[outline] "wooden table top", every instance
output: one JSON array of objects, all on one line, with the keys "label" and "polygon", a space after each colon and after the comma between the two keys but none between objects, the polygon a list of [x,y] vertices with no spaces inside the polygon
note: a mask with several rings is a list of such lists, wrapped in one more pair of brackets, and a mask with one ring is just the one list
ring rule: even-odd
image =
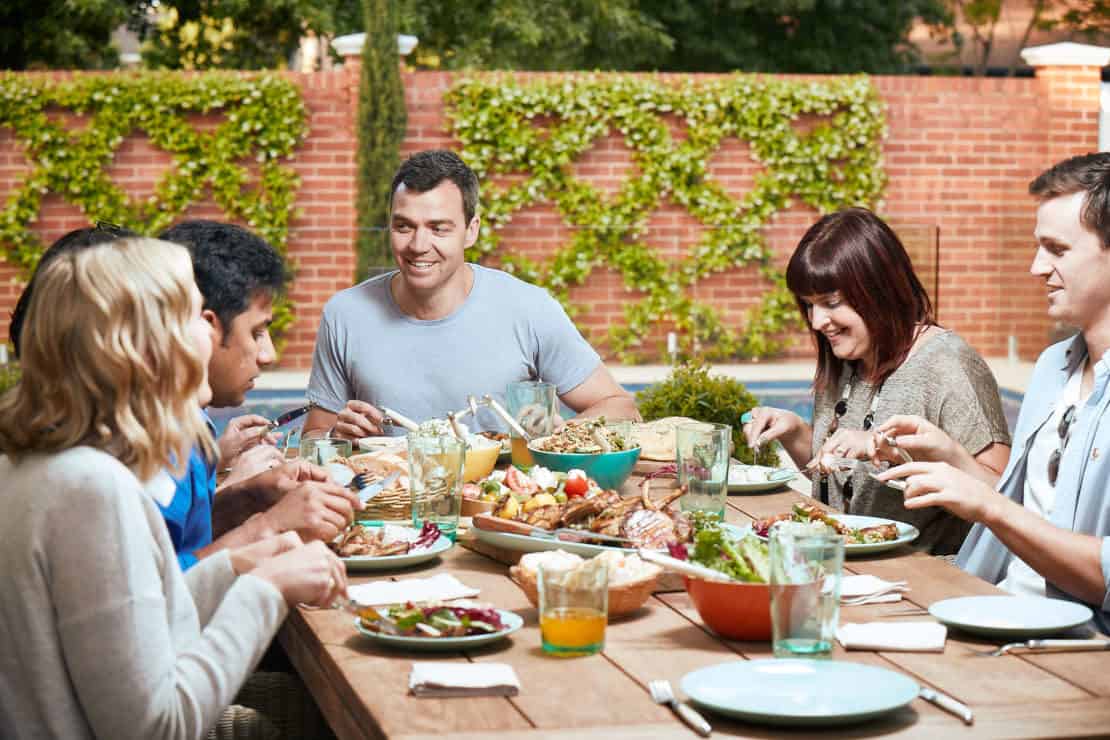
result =
[{"label": "wooden table top", "polygon": [[[685,592],[655,594],[639,615],[609,624],[603,654],[571,659],[548,657],[541,651],[537,611],[509,578],[506,565],[464,547],[455,547],[436,562],[377,578],[423,577],[446,570],[481,591],[481,599],[522,615],[525,626],[509,639],[466,653],[405,653],[374,645],[357,634],[348,613],[294,609],[279,635],[280,641],[339,738],[559,738],[604,737],[609,740],[695,736],[665,708],[653,704],[646,687],[649,679],[668,678],[677,691],[683,674],[715,663],[772,656],[769,642],[734,642],[720,639],[705,629]],[[804,733],[840,737],[1048,737],[1105,736],[1110,726],[1110,677],[1104,652],[976,657],[968,649],[997,645],[950,630],[944,653],[846,652],[837,645],[833,658],[894,669],[970,705],[976,717],[973,727],[921,700],[871,723]],[[999,593],[998,589],[936,558],[903,548],[891,553],[846,561],[846,572],[871,574],[890,580],[907,579],[911,590],[901,603],[841,608],[841,622],[867,622],[883,612],[957,596]],[[412,664],[419,661],[502,662],[512,665],[521,681],[521,694],[512,698],[433,699],[412,697],[406,689]],[[739,523],[785,511],[801,495],[793,489],[761,495],[730,496],[727,520]],[[782,728],[762,727],[707,713],[715,734],[742,737],[777,737],[795,734]],[[354,576],[352,584],[374,578]]]}]

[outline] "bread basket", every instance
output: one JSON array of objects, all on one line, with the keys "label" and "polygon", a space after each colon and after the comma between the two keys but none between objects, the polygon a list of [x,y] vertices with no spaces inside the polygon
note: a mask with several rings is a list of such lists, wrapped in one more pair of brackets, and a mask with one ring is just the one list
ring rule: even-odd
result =
[{"label": "bread basket", "polygon": [[[608,590],[608,616],[613,619],[633,613],[644,606],[656,587],[659,573],[655,572],[640,579],[610,586]],[[533,606],[538,606],[538,585],[534,573],[516,564],[510,568],[510,577],[519,586]]]}]

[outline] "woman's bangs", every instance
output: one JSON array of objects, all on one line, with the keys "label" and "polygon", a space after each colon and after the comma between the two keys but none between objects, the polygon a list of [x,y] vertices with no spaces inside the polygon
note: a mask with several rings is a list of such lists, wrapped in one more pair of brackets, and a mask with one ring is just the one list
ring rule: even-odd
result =
[{"label": "woman's bangs", "polygon": [[788,288],[798,298],[831,294],[841,289],[843,281],[834,259],[830,259],[831,255],[825,255],[823,260],[813,249],[807,249],[796,253],[789,263],[786,276]]}]

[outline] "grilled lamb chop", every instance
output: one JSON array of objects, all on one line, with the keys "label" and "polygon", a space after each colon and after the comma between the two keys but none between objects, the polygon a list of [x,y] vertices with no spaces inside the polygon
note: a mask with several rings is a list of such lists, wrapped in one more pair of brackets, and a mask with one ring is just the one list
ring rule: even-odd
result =
[{"label": "grilled lamb chop", "polygon": [[562,510],[562,506],[556,505],[540,506],[528,513],[524,516],[524,521],[529,524],[551,530],[556,528],[560,519]]},{"label": "grilled lamb chop", "polygon": [[631,539],[640,547],[651,549],[659,549],[676,540],[676,527],[674,519],[662,512],[648,509],[639,509],[629,513],[624,520],[620,529],[620,535]]}]

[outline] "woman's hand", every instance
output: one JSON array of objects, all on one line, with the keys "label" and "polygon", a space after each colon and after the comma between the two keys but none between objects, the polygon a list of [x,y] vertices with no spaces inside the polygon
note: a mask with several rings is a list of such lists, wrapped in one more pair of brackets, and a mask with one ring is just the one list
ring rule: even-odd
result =
[{"label": "woman's hand", "polygon": [[267,537],[251,544],[231,549],[230,554],[232,566],[235,572],[240,575],[252,571],[260,565],[263,561],[300,546],[304,543],[296,532],[291,531]]},{"label": "woman's hand", "polygon": [[317,541],[296,547],[261,562],[250,574],[268,581],[276,587],[290,606],[300,603],[323,607],[329,606],[337,600],[345,597],[347,586],[345,567],[341,560],[321,542]]},{"label": "woman's hand", "polygon": [[[914,460],[955,463],[954,447],[958,446],[950,436],[934,424],[919,416],[913,415],[897,415],[889,418],[876,428],[867,455],[876,462],[886,461],[896,464],[905,462],[896,449],[901,448],[911,455]],[[894,442],[894,447],[879,439],[881,434]]]},{"label": "woman's hand", "polygon": [[[768,442],[778,439],[785,441],[794,437],[806,427],[805,422],[795,413],[781,409],[757,406],[750,411],[750,421],[743,424],[742,428],[749,446],[754,450]],[[749,418],[747,414],[744,418]]]},{"label": "woman's hand", "polygon": [[868,451],[873,435],[867,431],[842,429],[836,432],[827,439],[818,453],[818,457],[832,456],[856,459],[864,459],[868,457]]},{"label": "woman's hand", "polygon": [[991,509],[1006,499],[982,481],[946,463],[938,462],[914,462],[892,468],[878,475],[878,480],[887,481],[900,479],[905,480],[904,503],[906,509],[917,509],[932,506],[940,506],[960,518],[972,522],[985,522],[992,514]]}]

